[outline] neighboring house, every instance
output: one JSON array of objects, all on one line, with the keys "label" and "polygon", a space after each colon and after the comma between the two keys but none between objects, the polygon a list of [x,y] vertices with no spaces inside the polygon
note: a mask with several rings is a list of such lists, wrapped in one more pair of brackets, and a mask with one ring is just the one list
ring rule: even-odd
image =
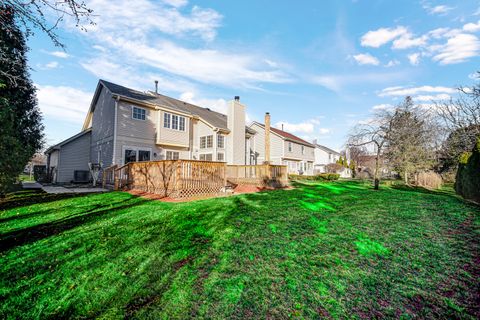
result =
[{"label": "neighboring house", "polygon": [[250,140],[257,132],[245,126],[245,106],[241,104],[238,97],[228,103],[227,115],[223,114],[153,92],[144,93],[102,80],[98,84],[81,132],[74,136],[46,150],[48,171],[53,176],[53,182],[67,183],[89,175],[88,163],[101,163],[103,168],[113,165],[123,165],[132,161],[165,160],[187,159],[226,162],[230,164],[250,164],[251,160],[246,151],[251,144]]},{"label": "neighboring house", "polygon": [[319,144],[314,139],[313,144],[315,147],[315,154],[314,169],[316,173],[326,173],[326,167],[328,164],[335,163],[340,159],[340,153],[325,146]]},{"label": "neighboring house", "polygon": [[[270,163],[276,165],[286,165],[288,169],[288,174],[296,174],[313,175],[313,164],[315,159],[314,152],[314,146],[310,143],[290,133],[271,127],[270,130]],[[256,133],[247,146],[250,151],[250,159],[251,164],[262,164],[265,160],[265,125],[254,121],[250,126]]]}]

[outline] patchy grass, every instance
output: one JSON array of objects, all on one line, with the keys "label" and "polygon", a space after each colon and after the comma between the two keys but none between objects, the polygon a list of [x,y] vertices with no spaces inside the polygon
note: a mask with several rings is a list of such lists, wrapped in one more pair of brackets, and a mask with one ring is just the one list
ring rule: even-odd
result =
[{"label": "patchy grass", "polygon": [[393,186],[376,191],[362,183],[341,181],[327,184],[307,182],[292,190],[282,190],[184,203],[166,203],[148,200],[120,192],[51,198],[42,193],[24,193],[11,196],[0,207],[0,319],[84,318],[219,318],[414,318],[478,318],[480,209],[464,202],[446,189],[438,191]]}]

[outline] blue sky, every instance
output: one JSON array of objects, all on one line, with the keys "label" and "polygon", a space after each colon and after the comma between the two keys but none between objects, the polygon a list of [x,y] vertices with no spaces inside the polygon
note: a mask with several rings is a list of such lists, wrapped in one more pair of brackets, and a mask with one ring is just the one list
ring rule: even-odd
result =
[{"label": "blue sky", "polygon": [[272,123],[308,140],[317,139],[321,143],[340,150],[349,131],[359,121],[369,118],[374,111],[399,103],[405,95],[412,95],[417,103],[429,106],[433,100],[448,98],[455,94],[454,86],[474,84],[473,74],[480,69],[480,1],[300,1],[252,1],[120,0],[116,1],[92,0],[85,3],[94,10],[96,26],[88,26],[86,32],[76,28],[67,18],[60,26],[59,33],[66,46],[65,52],[53,46],[47,37],[39,33],[29,39],[29,61],[33,68],[32,77],[38,88],[39,105],[44,115],[48,145],[58,142],[80,131],[97,82],[100,78],[141,90],[153,90],[155,79],[159,80],[159,89],[161,93],[220,111],[225,110],[226,102],[238,94],[247,106],[248,119],[260,121],[267,110],[272,116]]}]

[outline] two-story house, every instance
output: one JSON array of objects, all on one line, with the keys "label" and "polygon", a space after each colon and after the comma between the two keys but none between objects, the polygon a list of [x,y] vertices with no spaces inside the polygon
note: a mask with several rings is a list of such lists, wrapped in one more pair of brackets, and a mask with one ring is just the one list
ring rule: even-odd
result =
[{"label": "two-story house", "polygon": [[[296,174],[313,175],[313,164],[315,159],[314,146],[310,143],[288,132],[270,126],[269,142],[270,140],[270,163],[278,165],[286,165],[290,174]],[[256,133],[252,139],[248,143],[247,147],[249,147],[251,157],[251,161],[260,164],[266,161],[265,154],[265,141],[266,129],[265,124],[257,122],[253,122],[250,126]],[[267,114],[268,119],[264,122],[269,123],[269,115]]]},{"label": "two-story house", "polygon": [[335,163],[340,159],[340,153],[334,150],[322,145],[318,144],[314,139],[313,144],[315,147],[315,154],[314,169],[316,173],[326,173],[326,167],[328,164]]},{"label": "two-story house", "polygon": [[52,174],[54,182],[64,183],[88,178],[88,163],[101,163],[103,168],[116,164],[121,165],[133,161],[163,160],[168,159],[186,159],[227,162],[229,164],[245,164],[249,162],[246,151],[246,146],[255,132],[245,125],[245,106],[241,104],[238,97],[228,103],[227,115],[223,114],[153,92],[141,92],[100,79],[96,89],[81,132],[74,136],[46,150],[48,171]]}]

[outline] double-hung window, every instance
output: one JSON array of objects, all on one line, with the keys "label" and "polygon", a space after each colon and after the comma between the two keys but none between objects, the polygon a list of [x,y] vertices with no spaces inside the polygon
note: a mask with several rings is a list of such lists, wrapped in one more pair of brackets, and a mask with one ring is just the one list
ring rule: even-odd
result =
[{"label": "double-hung window", "polygon": [[204,136],[200,137],[200,149],[211,148],[213,147],[213,135],[208,135],[210,136]]},{"label": "double-hung window", "polygon": [[124,148],[124,164],[126,164],[130,162],[143,161],[147,161],[151,160],[151,150],[144,150],[138,149],[135,147],[128,147]]},{"label": "double-hung window", "polygon": [[134,119],[141,120],[145,120],[146,118],[146,111],[145,109],[133,106],[132,107],[132,118]]},{"label": "double-hung window", "polygon": [[174,130],[182,131],[186,131],[186,121],[185,117],[173,114],[168,113],[164,113],[164,116],[163,127],[166,128]]},{"label": "double-hung window", "polygon": [[167,151],[166,154],[166,160],[178,160],[179,158],[179,152],[173,151]]},{"label": "double-hung window", "polygon": [[292,152],[292,143],[290,142],[288,142],[288,151],[291,152]]},{"label": "double-hung window", "polygon": [[167,113],[164,113],[164,128],[170,128],[171,124],[171,114]]},{"label": "double-hung window", "polygon": [[220,134],[217,134],[217,148],[224,148],[225,146],[225,136]]},{"label": "double-hung window", "polygon": [[212,161],[213,157],[211,153],[207,154],[200,154],[200,160],[203,161]]}]

